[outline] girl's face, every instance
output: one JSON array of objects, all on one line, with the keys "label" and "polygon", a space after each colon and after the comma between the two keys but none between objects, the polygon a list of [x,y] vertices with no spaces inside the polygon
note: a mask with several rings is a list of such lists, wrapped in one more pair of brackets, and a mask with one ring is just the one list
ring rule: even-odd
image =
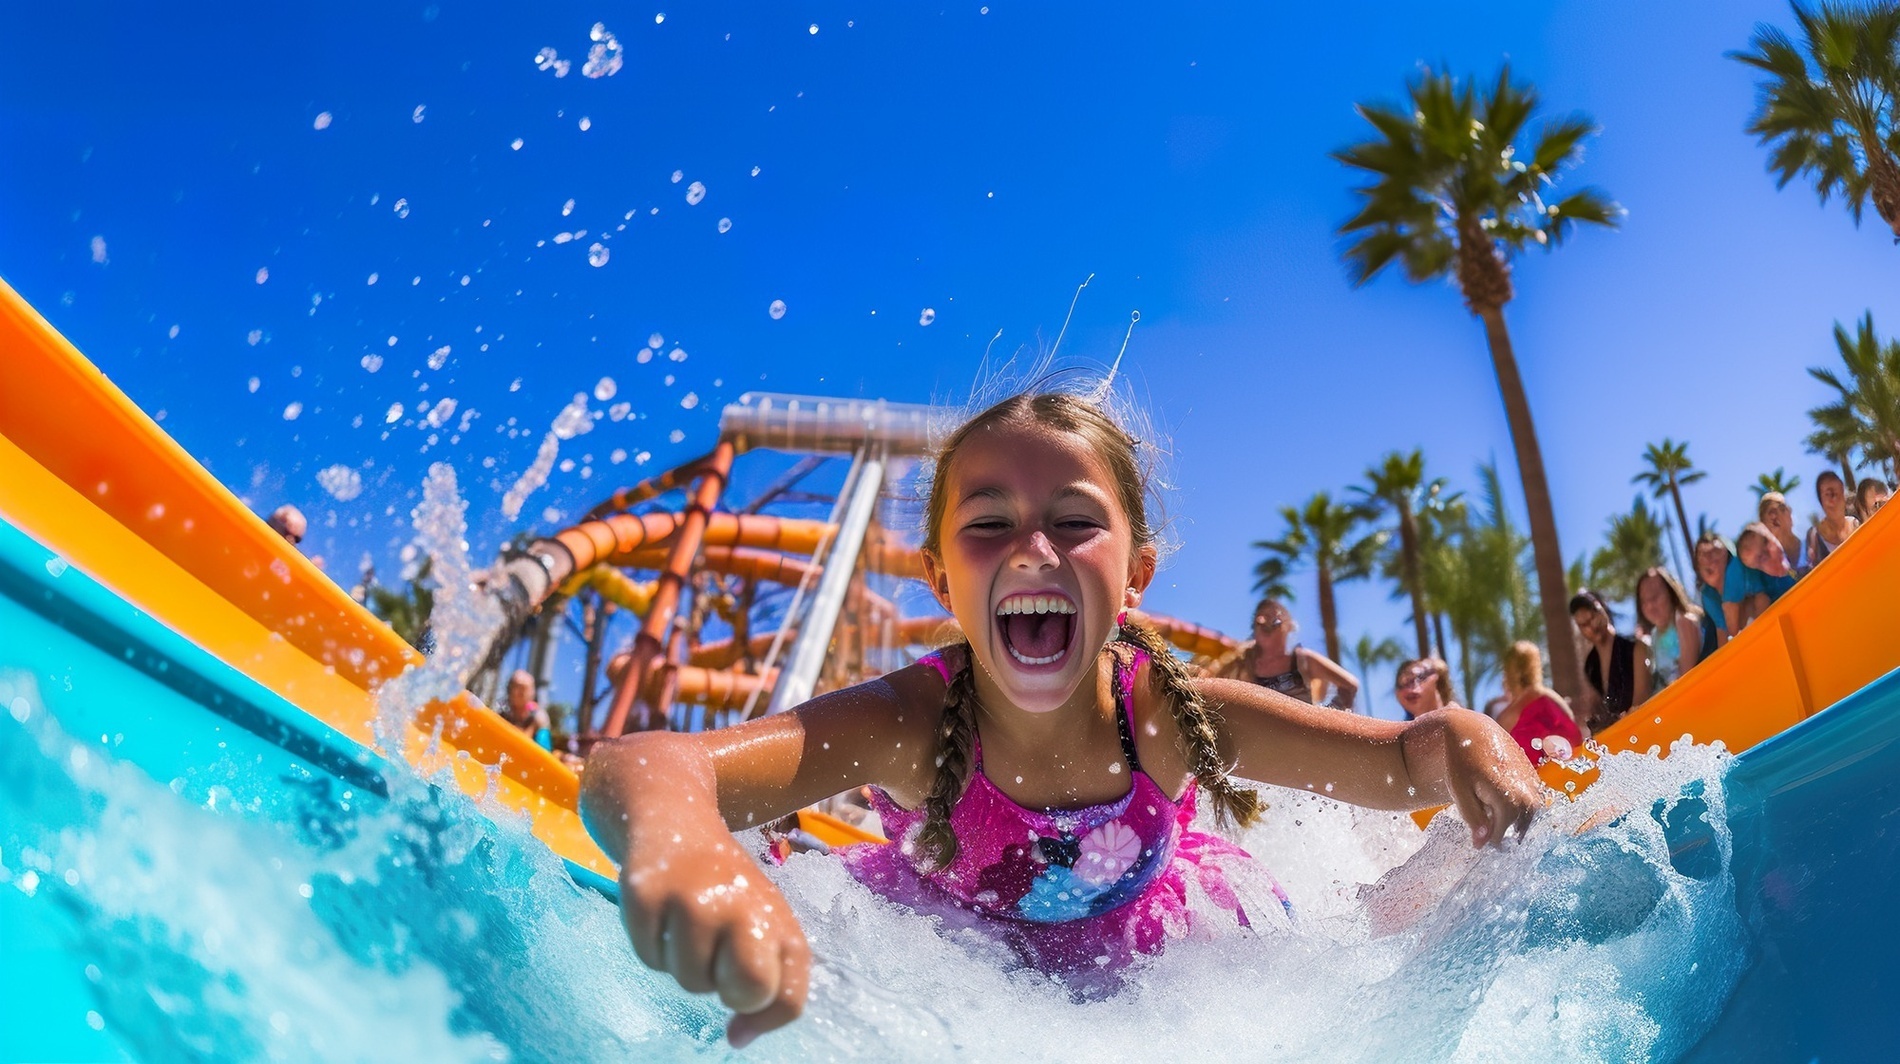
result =
[{"label": "girl's face", "polygon": [[1097,669],[1098,656],[1120,611],[1137,605],[1156,568],[1154,547],[1135,548],[1131,526],[1108,468],[1079,436],[1036,427],[994,426],[971,434],[961,445],[939,490],[947,492],[939,535],[942,557],[924,553],[925,574],[939,602],[956,617],[980,665],[1010,704],[1032,713],[1059,709]]},{"label": "girl's face", "polygon": [[1437,685],[1437,670],[1432,666],[1421,663],[1412,666],[1396,677],[1396,692],[1398,700],[1409,716],[1415,717],[1442,708]]},{"label": "girl's face", "polygon": [[1845,515],[1845,494],[1843,485],[1831,479],[1822,481],[1818,489],[1818,497],[1824,511],[1828,517],[1837,519]]},{"label": "girl's face", "polygon": [[1719,587],[1723,579],[1729,560],[1728,552],[1718,545],[1711,543],[1703,543],[1696,548],[1696,562],[1697,574],[1704,584],[1713,587]]},{"label": "girl's face", "polygon": [[1573,611],[1573,620],[1584,639],[1592,644],[1601,644],[1610,640],[1614,634],[1609,619],[1600,609],[1590,608]]},{"label": "girl's face", "polygon": [[1675,601],[1662,579],[1650,575],[1639,583],[1638,594],[1639,607],[1645,619],[1652,628],[1664,629],[1675,623]]},{"label": "girl's face", "polygon": [[1763,523],[1779,534],[1792,528],[1792,510],[1786,503],[1778,500],[1768,500],[1760,507],[1759,518]]}]

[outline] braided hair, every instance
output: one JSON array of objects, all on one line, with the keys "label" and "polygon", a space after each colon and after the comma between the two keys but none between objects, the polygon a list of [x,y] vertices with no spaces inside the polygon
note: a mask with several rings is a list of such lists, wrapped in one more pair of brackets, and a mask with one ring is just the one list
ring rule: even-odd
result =
[{"label": "braided hair", "polygon": [[[1140,444],[1091,398],[1065,392],[1031,392],[1007,398],[976,415],[951,434],[937,454],[928,487],[923,551],[941,558],[941,528],[949,502],[944,488],[955,453],[973,433],[993,428],[1032,427],[1079,435],[1107,466],[1138,550],[1156,546],[1159,538],[1148,517],[1147,490],[1151,475]],[[1265,806],[1257,791],[1235,785],[1218,751],[1217,716],[1194,687],[1192,672],[1155,630],[1138,624],[1124,624],[1123,638],[1147,651],[1175,719],[1190,768],[1221,820],[1246,826],[1258,819]],[[972,775],[977,714],[973,659],[967,642],[959,647],[967,664],[953,675],[946,691],[938,733],[936,773],[925,803],[925,818],[913,843],[912,858],[940,870],[954,860],[958,847],[949,815]]]}]

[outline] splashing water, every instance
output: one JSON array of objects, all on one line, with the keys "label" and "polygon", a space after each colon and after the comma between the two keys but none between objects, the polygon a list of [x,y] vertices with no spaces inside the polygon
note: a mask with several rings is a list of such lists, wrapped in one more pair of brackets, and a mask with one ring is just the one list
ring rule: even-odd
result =
[{"label": "splashing water", "polygon": [[336,464],[319,471],[316,476],[319,485],[334,498],[342,502],[351,501],[360,495],[363,487],[361,475],[357,470],[343,464]]},{"label": "splashing water", "polygon": [[578,392],[572,400],[556,417],[549,432],[544,436],[534,461],[505,494],[501,506],[504,516],[511,520],[518,516],[528,497],[545,483],[554,466],[562,441],[592,430],[593,423],[587,407],[587,394]]}]

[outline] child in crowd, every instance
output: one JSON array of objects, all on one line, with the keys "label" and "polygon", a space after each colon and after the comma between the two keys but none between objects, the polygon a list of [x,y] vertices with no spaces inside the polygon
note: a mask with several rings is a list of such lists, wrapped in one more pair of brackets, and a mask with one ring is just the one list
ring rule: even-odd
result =
[{"label": "child in crowd", "polygon": [[1682,676],[1700,660],[1701,627],[1700,612],[1689,603],[1686,593],[1672,574],[1662,567],[1651,567],[1637,581],[1638,630],[1648,641],[1655,680],[1654,687],[1659,690]]},{"label": "child in crowd", "polygon": [[1447,663],[1440,658],[1429,657],[1405,661],[1397,671],[1395,677],[1395,690],[1397,698],[1408,717],[1415,719],[1440,709],[1461,708],[1455,700]]},{"label": "child in crowd", "polygon": [[[1742,623],[1752,620],[1794,586],[1796,579],[1795,564],[1772,529],[1760,523],[1751,523],[1743,528],[1736,540],[1736,560],[1742,568],[1746,594],[1760,596],[1753,604]],[[1730,592],[1725,590],[1725,608],[1728,603]],[[1731,565],[1730,576],[1735,576],[1735,566]]]},{"label": "child in crowd", "polygon": [[1498,715],[1498,723],[1507,730],[1535,765],[1548,758],[1567,761],[1583,740],[1583,732],[1563,698],[1543,683],[1542,654],[1537,644],[1518,640],[1506,653],[1503,663],[1503,680],[1507,702]]},{"label": "child in crowd", "polygon": [[1695,544],[1694,556],[1703,624],[1702,656],[1706,657],[1733,637],[1735,629],[1729,627],[1724,598],[1728,572],[1734,560],[1734,550],[1725,537],[1711,530],[1703,532]]},{"label": "child in crowd", "polygon": [[1813,563],[1804,559],[1802,539],[1794,530],[1793,511],[1781,492],[1766,492],[1760,499],[1758,505],[1758,522],[1768,530],[1786,555],[1790,570],[1798,575]]},{"label": "child in crowd", "polygon": [[1860,520],[1864,522],[1883,507],[1890,496],[1891,492],[1887,484],[1877,478],[1869,477],[1861,481],[1856,492],[1856,499]]},{"label": "child in crowd", "polygon": [[737,1013],[727,1032],[736,1046],[797,1017],[806,999],[811,951],[785,899],[731,833],[867,782],[893,845],[848,847],[840,858],[866,884],[923,912],[988,930],[1030,964],[1052,972],[1100,971],[1218,919],[1187,904],[1191,883],[1233,924],[1248,925],[1220,863],[1248,858],[1229,842],[1191,830],[1196,802],[1205,798],[1224,819],[1244,826],[1262,815],[1262,798],[1236,776],[1318,791],[1355,804],[1398,810],[1454,802],[1481,846],[1523,829],[1542,801],[1536,779],[1504,730],[1479,713],[1435,712],[1405,724],[1319,709],[1251,682],[1197,678],[1152,629],[1125,621],[1155,575],[1158,541],[1144,500],[1149,483],[1134,439],[1092,402],[1071,394],[1018,395],[977,415],[947,440],[929,485],[923,558],[927,584],[969,639],[906,668],[737,727],[691,734],[643,733],[596,746],[583,779],[582,809],[592,834],[619,863],[623,919],[638,957],[694,992],[716,991]]},{"label": "child in crowd", "polygon": [[1841,545],[1859,526],[1858,520],[1847,513],[1846,485],[1839,475],[1831,471],[1825,471],[1816,478],[1816,492],[1823,511],[1822,518],[1811,527],[1805,542],[1807,565],[1810,570]]}]

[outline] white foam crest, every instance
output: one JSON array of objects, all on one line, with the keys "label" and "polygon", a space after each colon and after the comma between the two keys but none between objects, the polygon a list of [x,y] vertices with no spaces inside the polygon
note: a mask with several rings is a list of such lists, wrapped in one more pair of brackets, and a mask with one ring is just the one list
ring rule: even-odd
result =
[{"label": "white foam crest", "polygon": [[504,495],[501,506],[504,516],[513,521],[518,516],[528,497],[545,483],[555,464],[562,441],[592,430],[593,422],[587,407],[587,394],[578,392],[569,404],[556,416],[550,430],[543,438],[535,459]]}]

